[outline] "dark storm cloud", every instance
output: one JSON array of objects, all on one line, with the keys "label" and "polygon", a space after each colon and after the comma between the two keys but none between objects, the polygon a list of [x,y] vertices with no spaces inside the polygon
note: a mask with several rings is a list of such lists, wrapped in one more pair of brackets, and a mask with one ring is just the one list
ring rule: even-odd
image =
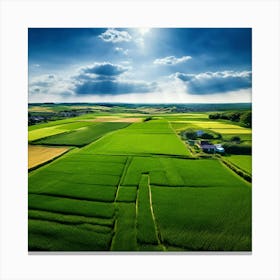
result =
[{"label": "dark storm cloud", "polygon": [[103,63],[95,63],[94,65],[81,68],[79,75],[73,77],[75,85],[74,92],[79,95],[95,95],[108,94],[115,95],[119,94],[138,93],[145,93],[153,91],[156,87],[156,83],[150,83],[134,81],[124,81],[119,78],[124,72],[128,71],[128,69],[120,65],[105,62]]},{"label": "dark storm cloud", "polygon": [[102,81],[98,80],[93,80],[89,81],[84,81],[81,83],[76,85],[75,92],[77,94],[83,95],[90,94],[108,94],[115,95],[119,94],[138,93],[145,93],[153,91],[156,87],[156,84],[152,83],[137,82],[127,81],[105,80]]}]

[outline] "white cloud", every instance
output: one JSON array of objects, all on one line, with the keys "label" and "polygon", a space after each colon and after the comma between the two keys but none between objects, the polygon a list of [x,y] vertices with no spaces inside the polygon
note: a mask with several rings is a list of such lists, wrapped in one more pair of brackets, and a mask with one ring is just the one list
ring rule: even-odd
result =
[{"label": "white cloud", "polygon": [[120,31],[116,29],[110,28],[111,29],[107,29],[105,32],[98,36],[101,39],[106,42],[118,43],[121,42],[128,42],[132,40],[132,38],[130,34],[126,31]]},{"label": "white cloud", "polygon": [[46,74],[42,75],[30,78],[29,83],[29,93],[30,97],[38,96],[36,97],[38,98],[44,95],[50,95],[50,99],[51,98],[55,95],[63,96],[66,95],[70,95],[74,93],[73,90],[73,86],[74,86],[71,80],[60,77],[56,75],[50,74]]},{"label": "white cloud", "polygon": [[159,58],[155,60],[154,59],[154,64],[165,65],[174,65],[180,63],[185,62],[193,58],[190,56],[183,56],[180,58],[178,58],[174,56],[169,56],[164,58]]},{"label": "white cloud", "polygon": [[228,92],[237,91],[243,89],[250,89],[252,85],[252,71],[222,71],[220,72],[205,72],[197,74],[175,73],[170,76],[171,80],[174,79],[182,82],[186,87],[186,92],[193,94],[198,94],[202,95],[211,94],[222,93],[226,94]]}]

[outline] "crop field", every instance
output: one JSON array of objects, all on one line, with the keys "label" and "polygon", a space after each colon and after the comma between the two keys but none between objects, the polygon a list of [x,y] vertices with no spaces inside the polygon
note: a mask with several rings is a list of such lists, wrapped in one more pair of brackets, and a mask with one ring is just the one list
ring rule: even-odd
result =
[{"label": "crop field", "polygon": [[[99,138],[105,134],[112,131],[123,128],[129,125],[131,123],[106,122],[108,123],[93,123],[89,125],[67,132],[45,138],[41,140],[36,141],[37,144],[56,145],[80,146],[83,146],[92,142]],[[79,122],[76,123],[79,124]]]},{"label": "crop field", "polygon": [[53,147],[39,146],[29,145],[28,150],[28,169],[33,168],[41,164],[53,159],[69,150],[69,148],[65,147]]},{"label": "crop field", "polygon": [[83,150],[84,152],[98,154],[166,154],[175,155],[190,156],[189,152],[182,141],[178,137],[170,127],[167,122],[152,122],[150,123],[135,123],[126,128],[104,137],[97,142],[91,144]]},{"label": "crop field", "polygon": [[250,174],[252,174],[252,156],[250,155],[232,155],[228,157],[226,157],[224,158],[240,168],[246,172]]},{"label": "crop field", "polygon": [[88,122],[75,122],[73,123],[57,125],[49,127],[45,127],[30,131],[29,130],[28,139],[29,141],[33,141],[39,139],[54,135],[80,128],[85,127],[92,124]]},{"label": "crop field", "polygon": [[194,129],[227,130],[222,135],[247,136],[247,141],[251,140],[251,129],[247,129],[229,122],[210,121],[207,113],[191,113],[165,114],[161,112],[147,120],[147,113],[143,117],[138,111],[134,113],[122,113],[109,114],[105,112],[87,114],[76,117],[29,126],[29,158],[33,165],[47,163],[28,173],[28,251],[210,251],[252,251],[251,225],[252,185],[222,162],[221,157],[251,174],[251,155],[228,155],[220,157],[207,154],[195,156],[186,142],[179,135],[179,131],[190,128]]}]

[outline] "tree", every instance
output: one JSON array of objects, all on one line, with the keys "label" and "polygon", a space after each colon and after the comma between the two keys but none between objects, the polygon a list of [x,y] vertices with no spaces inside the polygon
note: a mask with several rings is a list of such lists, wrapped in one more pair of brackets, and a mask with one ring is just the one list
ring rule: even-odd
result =
[{"label": "tree", "polygon": [[184,132],[185,137],[188,139],[194,140],[197,139],[197,135],[195,131],[191,130],[188,130]]},{"label": "tree", "polygon": [[252,112],[247,112],[243,114],[242,113],[240,120],[241,123],[245,126],[249,128],[253,127],[252,126]]},{"label": "tree", "polygon": [[150,117],[145,118],[144,121],[145,122],[149,121],[153,119],[154,118],[150,116]]},{"label": "tree", "polygon": [[233,136],[230,140],[231,142],[240,143],[241,140],[239,136]]},{"label": "tree", "polygon": [[214,139],[214,136],[212,134],[208,133],[203,133],[201,136],[202,139]]}]

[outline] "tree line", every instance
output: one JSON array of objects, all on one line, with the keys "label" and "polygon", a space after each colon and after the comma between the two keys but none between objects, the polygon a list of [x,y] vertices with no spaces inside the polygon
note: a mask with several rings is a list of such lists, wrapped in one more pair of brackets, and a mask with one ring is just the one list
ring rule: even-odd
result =
[{"label": "tree line", "polygon": [[240,123],[242,126],[250,128],[252,127],[252,112],[250,111],[245,111],[243,112],[235,112],[219,113],[215,113],[209,114],[209,119],[222,119]]}]

